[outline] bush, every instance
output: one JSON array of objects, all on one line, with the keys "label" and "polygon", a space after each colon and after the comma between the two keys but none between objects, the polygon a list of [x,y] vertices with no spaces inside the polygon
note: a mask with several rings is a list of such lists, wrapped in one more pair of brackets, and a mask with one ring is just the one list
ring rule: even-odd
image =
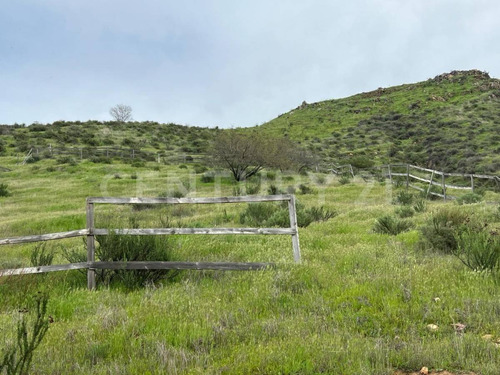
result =
[{"label": "bush", "polygon": [[180,164],[179,167],[179,169],[188,169],[187,165],[183,164]]},{"label": "bush", "polygon": [[299,186],[299,190],[300,194],[309,194],[313,193],[313,189],[309,187],[310,186],[304,184],[300,184]]},{"label": "bush", "polygon": [[7,374],[26,374],[30,373],[30,368],[34,352],[42,341],[49,328],[49,320],[46,316],[48,299],[48,295],[39,293],[35,298],[36,307],[33,309],[37,312],[31,326],[29,326],[25,317],[18,322],[17,329],[17,340],[16,345],[7,346],[0,359],[0,373],[4,373],[4,369]]},{"label": "bush", "polygon": [[8,185],[4,183],[1,183],[0,186],[0,197],[7,197],[11,195],[8,189]]},{"label": "bush", "polygon": [[403,206],[398,208],[395,210],[396,215],[400,217],[401,218],[408,218],[413,216],[415,212],[412,207],[407,206]]},{"label": "bush", "polygon": [[32,267],[44,266],[51,265],[54,257],[54,251],[47,251],[46,247],[46,243],[40,243],[35,246],[32,250],[30,257],[30,263]]},{"label": "bush", "polygon": [[213,172],[205,172],[201,177],[201,182],[206,183],[213,183],[215,180],[215,173]]},{"label": "bush", "polygon": [[274,181],[276,178],[276,173],[272,171],[267,171],[266,174],[266,178],[271,181]]},{"label": "bush", "polygon": [[467,193],[460,197],[456,200],[457,204],[462,205],[467,204],[471,204],[480,202],[483,199],[481,195],[473,193]]},{"label": "bush", "polygon": [[351,182],[351,178],[347,175],[342,175],[339,180],[339,182],[341,185],[345,185]]},{"label": "bush", "polygon": [[246,191],[247,195],[251,195],[258,194],[260,190],[260,184],[256,183],[257,184],[248,184],[246,187]]},{"label": "bush", "polygon": [[[288,206],[286,202],[281,204],[265,203],[255,203],[249,204],[246,210],[240,214],[240,222],[254,227],[290,227]],[[297,223],[299,227],[308,227],[312,222],[325,221],[337,215],[337,211],[325,209],[323,206],[305,209],[301,204],[297,204]]]},{"label": "bush", "polygon": [[136,180],[138,177],[136,173],[135,172],[131,174],[130,178],[134,180]]},{"label": "bush", "polygon": [[197,174],[203,173],[207,171],[209,169],[205,166],[201,165],[194,165],[194,172]]},{"label": "bush", "polygon": [[415,203],[413,207],[414,211],[418,213],[420,213],[425,212],[426,208],[426,203],[424,199],[418,199]]},{"label": "bush", "polygon": [[414,225],[410,222],[405,220],[400,220],[389,215],[378,218],[372,230],[376,233],[385,234],[396,235],[402,232],[409,230]]},{"label": "bush", "polygon": [[413,201],[414,197],[412,193],[405,191],[399,191],[393,203],[395,204],[406,205],[411,205]]},{"label": "bush", "polygon": [[272,184],[268,187],[268,194],[271,195],[278,195],[283,193],[276,185]]},{"label": "bush", "polygon": [[[109,235],[103,236],[95,236],[98,244],[96,248],[96,257],[101,261],[168,261],[172,259],[171,252],[171,247],[165,236],[145,236],[119,235],[111,231]],[[148,283],[155,283],[167,277],[172,277],[176,272],[172,270],[103,270],[97,273],[99,278],[107,284],[115,280],[123,284],[125,287],[132,288],[143,286]]]},{"label": "bush", "polygon": [[468,228],[468,229],[456,235],[457,248],[452,250],[452,253],[460,259],[466,266],[475,271],[493,271],[498,269],[500,258],[500,237],[497,235],[493,235],[484,229],[479,231]]},{"label": "bush", "polygon": [[443,208],[431,217],[420,229],[421,235],[420,244],[427,248],[433,249],[448,254],[452,253],[457,247],[456,236],[466,229],[470,219],[469,219],[467,214],[455,208]]}]

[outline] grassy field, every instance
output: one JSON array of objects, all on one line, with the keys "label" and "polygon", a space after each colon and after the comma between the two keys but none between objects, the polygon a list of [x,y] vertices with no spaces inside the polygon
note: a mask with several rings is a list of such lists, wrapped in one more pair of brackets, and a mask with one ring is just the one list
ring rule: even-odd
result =
[{"label": "grassy field", "polygon": [[[500,224],[497,206],[480,203],[459,207],[455,203],[427,202],[427,211],[412,216],[413,229],[394,236],[374,233],[372,229],[377,218],[394,213],[397,208],[392,202],[399,191],[385,183],[356,181],[344,184],[332,176],[311,174],[307,176],[264,173],[260,193],[265,195],[270,184],[285,192],[304,184],[312,189],[308,194],[297,194],[298,201],[304,208],[321,207],[339,213],[335,217],[299,229],[303,264],[294,265],[290,238],[286,236],[172,236],[164,240],[176,260],[205,261],[260,261],[277,263],[277,269],[251,272],[185,271],[160,284],[130,290],[118,284],[101,285],[93,292],[86,291],[86,276],[78,271],[4,278],[0,279],[0,336],[0,351],[15,342],[16,324],[24,316],[31,316],[31,297],[40,291],[50,294],[48,312],[53,319],[47,334],[34,356],[31,373],[44,374],[355,374],[391,374],[398,370],[419,370],[422,366],[453,371],[471,371],[486,375],[499,374],[500,350],[494,341],[500,338],[500,288],[490,274],[470,271],[456,257],[416,246],[422,236],[419,228],[445,205],[462,210],[498,229]],[[152,196],[182,194],[188,197],[230,195],[249,187],[242,184],[238,187],[227,176],[217,175],[214,182],[204,183],[191,167],[168,166],[149,163],[139,169],[126,164],[94,164],[89,162],[56,165],[54,160],[44,160],[32,165],[17,166],[13,157],[2,157],[0,164],[12,168],[12,172],[0,172],[0,183],[7,183],[11,196],[0,198],[0,238],[84,228],[85,224],[85,197],[90,196]],[[239,219],[247,204],[168,207],[158,209],[138,210],[128,206],[98,206],[96,226],[105,225],[149,227],[167,223],[173,226],[244,226]],[[33,245],[9,245],[0,248],[0,269],[28,265]],[[47,243],[56,253],[54,263],[64,262],[63,248],[85,253],[81,238]],[[499,201],[498,194],[488,193],[487,201]],[[455,323],[466,324],[464,332],[456,332]],[[438,325],[438,331],[429,331],[428,324]],[[486,333],[493,336],[491,342],[482,338]]]}]

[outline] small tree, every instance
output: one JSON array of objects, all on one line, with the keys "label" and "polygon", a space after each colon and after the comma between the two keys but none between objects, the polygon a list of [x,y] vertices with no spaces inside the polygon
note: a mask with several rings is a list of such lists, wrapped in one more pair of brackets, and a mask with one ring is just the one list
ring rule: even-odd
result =
[{"label": "small tree", "polygon": [[132,109],[130,106],[122,104],[118,104],[110,109],[110,114],[116,122],[124,122],[131,121],[132,119]]},{"label": "small tree", "polygon": [[300,149],[290,141],[286,139],[273,138],[261,135],[256,132],[252,133],[241,133],[229,130],[219,132],[215,139],[212,155],[216,164],[229,168],[235,180],[240,181],[244,180],[254,175],[265,167],[277,168],[284,170],[293,168],[301,165]]}]

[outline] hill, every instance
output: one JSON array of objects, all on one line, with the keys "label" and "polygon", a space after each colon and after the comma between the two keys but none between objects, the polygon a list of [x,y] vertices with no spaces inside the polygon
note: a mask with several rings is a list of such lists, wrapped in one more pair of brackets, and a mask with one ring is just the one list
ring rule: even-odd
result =
[{"label": "hill", "polygon": [[[304,102],[298,107],[260,126],[239,129],[243,132],[257,132],[276,137],[288,137],[316,155],[322,164],[351,162],[356,168],[391,162],[410,163],[451,172],[496,174],[500,172],[500,80],[492,78],[486,73],[476,70],[445,73],[423,82],[383,88],[341,99],[330,100],[309,104]],[[194,155],[203,161],[213,139],[217,133],[217,129],[148,122],[100,122],[91,120],[86,122],[57,121],[52,124],[10,125],[0,125],[0,155],[13,155],[36,150],[39,158],[52,157],[52,148],[79,148],[85,151],[73,150],[73,159],[89,158],[100,162],[99,155],[123,155],[124,150],[141,150],[142,154],[134,154],[147,160],[155,160],[159,152],[169,162],[188,160]]]},{"label": "hill", "polygon": [[305,145],[320,156],[323,161],[332,162],[349,161],[361,167],[374,163],[407,162],[448,171],[496,173],[500,170],[500,80],[492,78],[486,73],[476,70],[445,73],[423,82],[379,89],[345,98],[302,105],[262,125],[258,129],[275,136],[286,136]]}]

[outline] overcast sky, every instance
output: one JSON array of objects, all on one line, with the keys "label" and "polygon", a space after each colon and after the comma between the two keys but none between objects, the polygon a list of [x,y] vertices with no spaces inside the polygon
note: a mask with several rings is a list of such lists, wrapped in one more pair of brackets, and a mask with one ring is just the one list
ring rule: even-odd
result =
[{"label": "overcast sky", "polygon": [[360,92],[393,85],[421,81],[452,70],[478,69],[489,72],[493,77],[500,78],[500,0],[402,0],[286,1],[234,0],[230,1],[108,0],[0,0],[0,123],[4,124],[96,119],[110,120],[109,108],[120,103],[131,105],[135,119],[203,126],[235,127],[261,124],[297,106],[304,100],[312,102],[349,96]]}]

